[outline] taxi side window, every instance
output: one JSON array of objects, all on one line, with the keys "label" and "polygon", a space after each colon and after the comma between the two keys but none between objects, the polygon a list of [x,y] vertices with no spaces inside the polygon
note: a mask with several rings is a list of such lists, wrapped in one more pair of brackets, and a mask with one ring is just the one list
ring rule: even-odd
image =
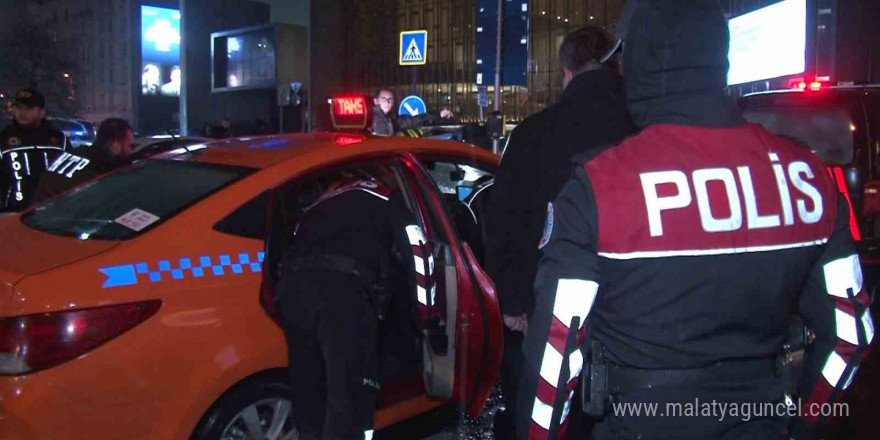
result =
[{"label": "taxi side window", "polygon": [[485,230],[483,206],[488,193],[487,189],[492,183],[493,173],[475,164],[463,159],[436,157],[420,157],[440,193],[447,212],[452,220],[459,235],[464,241],[468,242],[478,259],[482,262],[484,245],[483,240]]},{"label": "taxi side window", "polygon": [[234,235],[241,237],[263,240],[266,234],[266,224],[265,220],[268,207],[269,193],[267,190],[255,198],[247,202],[218,222],[214,225],[213,229],[219,232]]}]

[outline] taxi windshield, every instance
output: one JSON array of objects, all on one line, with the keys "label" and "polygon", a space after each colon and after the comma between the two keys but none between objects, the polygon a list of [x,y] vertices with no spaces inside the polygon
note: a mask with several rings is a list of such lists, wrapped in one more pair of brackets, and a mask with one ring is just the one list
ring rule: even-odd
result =
[{"label": "taxi windshield", "polygon": [[147,160],[129,168],[92,182],[49,201],[22,217],[22,222],[32,228],[57,235],[68,236],[85,239],[125,240],[136,236],[172,217],[194,203],[253,172],[251,168],[169,160]]}]

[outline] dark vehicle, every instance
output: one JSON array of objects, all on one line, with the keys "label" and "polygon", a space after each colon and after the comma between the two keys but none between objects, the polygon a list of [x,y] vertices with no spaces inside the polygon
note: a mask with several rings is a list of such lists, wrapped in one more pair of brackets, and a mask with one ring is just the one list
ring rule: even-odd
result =
[{"label": "dark vehicle", "polygon": [[[799,89],[756,93],[743,96],[739,102],[746,118],[811,150],[824,160],[851,207],[851,230],[861,249],[861,261],[866,270],[866,282],[869,277],[867,268],[880,267],[880,193],[877,189],[880,184],[880,85],[865,86],[836,86],[803,90]],[[873,297],[877,286],[865,283]]]},{"label": "dark vehicle", "polygon": [[47,119],[53,127],[63,132],[67,138],[68,145],[73,148],[78,148],[82,146],[89,146],[94,142],[96,135],[94,125],[86,121],[81,120],[53,117],[47,117]]},{"label": "dark vehicle", "polygon": [[163,135],[154,136],[134,139],[132,143],[132,154],[130,158],[132,161],[144,159],[165,152],[206,143],[211,141],[211,139],[202,137],[195,137]]},{"label": "dark vehicle", "polygon": [[[419,129],[418,132],[420,137],[432,139],[457,141],[474,145],[492,152],[492,139],[485,124],[471,123],[465,124],[441,125],[428,125]],[[506,145],[506,140],[510,132],[515,128],[515,124],[508,124],[505,131],[506,135],[502,141],[502,145]]]},{"label": "dark vehicle", "polygon": [[[878,318],[876,299],[880,277],[880,85],[822,87],[815,82],[811,88],[757,93],[744,96],[738,101],[746,118],[811,150],[826,162],[827,167],[850,206],[850,229],[859,249],[863,275],[863,288],[872,298],[872,313],[875,323]],[[875,349],[862,362],[858,376],[844,398],[849,410],[849,416],[832,421],[825,434],[825,438],[836,439],[872,438],[876,436],[876,428],[873,422],[875,400],[871,392],[880,382],[880,355]]]}]

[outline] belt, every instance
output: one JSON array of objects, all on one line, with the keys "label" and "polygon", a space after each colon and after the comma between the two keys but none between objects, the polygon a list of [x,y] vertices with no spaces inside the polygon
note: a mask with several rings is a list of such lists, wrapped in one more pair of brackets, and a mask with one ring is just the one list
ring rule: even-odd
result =
[{"label": "belt", "polygon": [[708,366],[686,369],[639,369],[608,363],[608,369],[609,391],[622,391],[665,386],[681,385],[700,382],[720,377],[729,378],[759,378],[777,375],[777,357],[765,357],[763,358],[730,360],[718,362]]},{"label": "belt", "polygon": [[297,271],[313,269],[320,269],[331,270],[353,275],[364,280],[369,283],[375,282],[379,279],[377,272],[351,257],[333,254],[327,254],[323,255],[319,255],[300,257],[293,261],[289,267],[290,271]]}]

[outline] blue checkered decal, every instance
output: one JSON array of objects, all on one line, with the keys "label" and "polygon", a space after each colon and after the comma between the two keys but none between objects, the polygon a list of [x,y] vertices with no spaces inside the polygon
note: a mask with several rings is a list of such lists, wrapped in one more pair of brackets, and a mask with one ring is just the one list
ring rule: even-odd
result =
[{"label": "blue checkered decal", "polygon": [[187,278],[201,278],[209,274],[213,276],[238,275],[249,273],[261,273],[261,264],[264,260],[264,252],[257,252],[254,257],[249,253],[240,253],[236,255],[226,254],[215,257],[209,256],[201,256],[196,260],[186,257],[175,260],[160,260],[155,264],[149,264],[144,262],[101,268],[97,269],[107,277],[101,288],[110,288],[135,285],[144,282],[158,283],[171,280],[181,280]]}]

